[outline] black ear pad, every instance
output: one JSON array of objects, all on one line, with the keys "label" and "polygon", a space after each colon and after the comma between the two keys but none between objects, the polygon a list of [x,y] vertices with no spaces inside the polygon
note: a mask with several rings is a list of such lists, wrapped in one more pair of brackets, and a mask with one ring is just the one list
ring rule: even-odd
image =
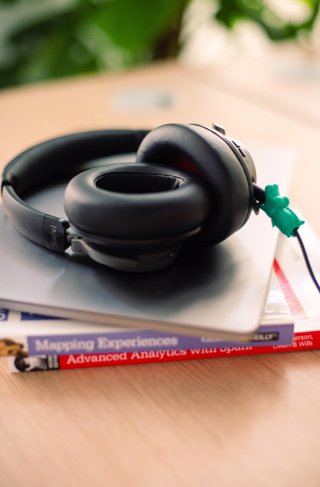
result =
[{"label": "black ear pad", "polygon": [[65,192],[65,210],[72,228],[91,245],[113,250],[152,251],[156,248],[170,247],[191,235],[200,231],[210,211],[210,200],[205,187],[197,178],[192,177],[186,172],[148,164],[123,164],[117,163],[80,173],[69,182]]},{"label": "black ear pad", "polygon": [[202,126],[192,125],[167,124],[150,131],[143,140],[137,154],[137,162],[167,166],[173,168],[183,169],[202,178],[208,186],[210,194],[210,214],[201,232],[193,239],[194,243],[209,245],[218,243],[226,238],[240,228],[247,220],[252,209],[253,193],[252,177],[246,163],[237,146],[233,146],[232,142],[216,131]]}]

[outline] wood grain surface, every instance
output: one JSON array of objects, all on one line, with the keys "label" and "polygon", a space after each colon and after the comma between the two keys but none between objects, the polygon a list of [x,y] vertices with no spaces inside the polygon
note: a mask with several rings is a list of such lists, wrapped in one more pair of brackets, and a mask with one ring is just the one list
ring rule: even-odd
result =
[{"label": "wood grain surface", "polygon": [[[39,486],[178,486],[246,486],[317,487],[320,483],[320,429],[319,422],[320,400],[320,351],[206,360],[175,363],[138,365],[24,374],[9,374],[4,361],[0,361],[0,485],[4,487]],[[72,131],[113,127],[153,127],[168,122],[196,122],[206,124],[217,121],[226,126],[231,134],[248,144],[291,146],[298,151],[298,162],[291,189],[291,196],[320,234],[318,212],[319,202],[320,152],[318,124],[303,123],[303,118],[290,116],[278,106],[259,103],[258,95],[241,97],[233,87],[234,77],[221,86],[221,73],[194,70],[177,65],[164,64],[122,74],[93,76],[3,91],[0,95],[0,160],[2,166],[19,151],[43,139]],[[149,103],[136,103],[142,93],[149,94]],[[155,93],[160,95],[161,101],[154,102]],[[126,110],[125,102],[131,100]]]}]

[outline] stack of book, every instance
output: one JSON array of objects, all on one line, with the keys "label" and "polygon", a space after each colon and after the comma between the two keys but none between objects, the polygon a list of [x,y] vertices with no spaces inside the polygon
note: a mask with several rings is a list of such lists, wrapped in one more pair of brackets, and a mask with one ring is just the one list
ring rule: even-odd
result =
[{"label": "stack of book", "polygon": [[[287,239],[281,235],[274,262],[268,297],[261,318],[261,323],[252,340],[245,342],[224,341],[204,336],[200,337],[142,329],[132,329],[106,326],[2,309],[0,311],[0,356],[6,357],[10,372],[24,372],[46,370],[68,369],[189,360],[308,350],[320,348],[320,313],[319,296],[311,280],[296,239]],[[311,260],[318,276],[320,267],[319,242],[310,228],[306,224],[301,232]]]}]

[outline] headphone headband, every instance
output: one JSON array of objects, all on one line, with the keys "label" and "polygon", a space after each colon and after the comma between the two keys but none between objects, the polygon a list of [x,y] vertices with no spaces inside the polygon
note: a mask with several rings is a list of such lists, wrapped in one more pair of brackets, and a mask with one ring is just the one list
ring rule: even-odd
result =
[{"label": "headphone headband", "polygon": [[72,176],[86,169],[93,167],[95,165],[88,165],[88,161],[114,155],[136,152],[141,142],[149,131],[145,130],[101,130],[70,134],[45,141],[26,150],[14,158],[4,169],[2,186],[10,185],[21,198],[40,185],[50,184]]},{"label": "headphone headband", "polygon": [[65,180],[86,169],[97,166],[97,162],[87,162],[97,159],[114,155],[136,152],[148,130],[100,130],[73,134],[55,138],[41,143],[30,148],[15,157],[4,169],[1,189],[4,206],[11,217],[17,230],[27,238],[40,245],[56,252],[63,253],[69,245],[66,234],[69,223],[55,216],[46,214],[28,205],[23,198],[35,188]]}]

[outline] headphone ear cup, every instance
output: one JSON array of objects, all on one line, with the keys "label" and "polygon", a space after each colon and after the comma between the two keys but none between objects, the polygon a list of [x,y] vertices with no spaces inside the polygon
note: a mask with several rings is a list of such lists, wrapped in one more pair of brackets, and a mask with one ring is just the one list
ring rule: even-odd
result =
[{"label": "headphone ear cup", "polygon": [[206,189],[202,183],[185,172],[174,169],[147,164],[125,164],[117,163],[83,172],[74,177],[67,186],[64,199],[65,209],[72,229],[90,245],[102,251],[114,253],[125,252],[133,254],[153,252],[179,245],[187,238],[200,231],[209,213],[210,204]]},{"label": "headphone ear cup", "polygon": [[219,243],[243,226],[251,213],[253,197],[253,188],[251,176],[245,162],[230,141],[215,131],[202,126],[194,125],[167,124],[150,131],[140,145],[137,155],[137,162],[142,162],[146,164],[155,164],[184,170],[199,177],[206,183],[210,196],[210,214],[201,232],[193,239],[194,243],[208,245]]}]

